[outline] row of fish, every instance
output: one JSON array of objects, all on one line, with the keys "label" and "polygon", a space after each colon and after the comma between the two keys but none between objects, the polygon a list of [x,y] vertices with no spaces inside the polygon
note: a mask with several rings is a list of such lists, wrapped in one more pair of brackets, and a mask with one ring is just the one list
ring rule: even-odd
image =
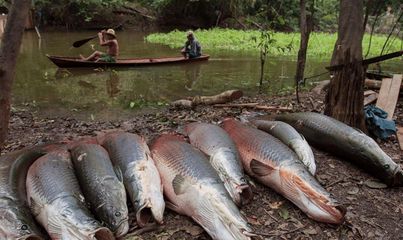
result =
[{"label": "row of fish", "polygon": [[224,119],[222,127],[204,123],[190,123],[183,128],[183,135],[166,134],[159,137],[149,147],[141,137],[128,133],[110,133],[96,139],[64,144],[37,146],[24,151],[2,156],[0,171],[0,212],[4,217],[0,217],[0,239],[43,239],[43,235],[33,220],[30,211],[38,222],[44,227],[52,239],[111,239],[125,235],[128,230],[128,212],[126,202],[126,192],[134,207],[138,226],[144,226],[151,221],[162,224],[165,205],[177,212],[190,217],[204,228],[213,239],[248,239],[255,234],[237,207],[249,203],[253,198],[253,194],[243,172],[243,168],[252,177],[290,200],[311,218],[321,222],[339,224],[343,222],[346,211],[314,178],[316,167],[312,151],[305,140],[320,146],[324,145],[352,157],[354,161],[366,161],[366,165],[376,169],[377,175],[391,186],[401,186],[403,173],[399,166],[386,155],[372,139],[340,122],[322,115],[313,113],[297,113],[277,117],[283,122],[258,120],[252,121],[253,126],[248,126],[233,119]]}]

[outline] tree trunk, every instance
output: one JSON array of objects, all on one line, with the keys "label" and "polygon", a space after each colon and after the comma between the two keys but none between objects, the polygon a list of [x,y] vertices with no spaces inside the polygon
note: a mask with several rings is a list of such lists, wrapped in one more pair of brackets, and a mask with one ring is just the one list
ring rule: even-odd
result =
[{"label": "tree trunk", "polygon": [[0,151],[5,141],[8,133],[8,127],[10,115],[10,105],[12,84],[15,76],[15,71],[16,63],[22,39],[25,24],[31,4],[31,0],[14,0],[7,18],[7,22],[0,50]]},{"label": "tree trunk", "polygon": [[300,47],[298,52],[297,67],[295,79],[296,89],[297,102],[299,103],[300,102],[299,97],[299,83],[303,80],[306,60],[307,47],[308,45],[310,34],[312,27],[311,21],[312,17],[312,16],[309,17],[310,21],[307,20],[306,7],[306,1],[304,0],[300,0],[300,26],[301,36]]},{"label": "tree trunk", "polygon": [[330,83],[329,90],[326,97],[326,103],[325,114],[337,119],[349,125],[366,131],[364,118],[363,101],[363,90],[365,75],[364,68],[361,63],[362,59],[362,42],[364,30],[363,27],[363,0],[340,0],[340,11],[338,33],[338,38],[332,55],[331,65],[346,64],[339,70],[335,71]]}]

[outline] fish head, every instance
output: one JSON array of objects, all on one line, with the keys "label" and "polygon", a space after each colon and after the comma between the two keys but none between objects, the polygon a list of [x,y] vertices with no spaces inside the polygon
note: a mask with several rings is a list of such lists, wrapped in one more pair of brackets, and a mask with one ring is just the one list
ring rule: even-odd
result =
[{"label": "fish head", "polygon": [[217,172],[221,180],[223,180],[225,187],[236,204],[240,206],[247,203],[252,199],[253,195],[249,185],[247,181],[244,176],[241,166],[238,153],[236,151],[229,148],[220,148],[210,157],[210,161],[213,167]]},{"label": "fish head", "polygon": [[311,218],[317,221],[334,224],[340,224],[344,221],[344,217],[346,213],[346,208],[339,203],[327,192],[323,189],[313,176],[309,173],[307,169],[300,169],[297,174],[294,173],[298,170],[290,169],[285,170],[280,170],[281,188],[279,191],[282,192],[295,204]]},{"label": "fish head", "polygon": [[[376,141],[369,137],[365,134],[358,130],[352,134],[348,138],[348,144],[353,147],[357,155],[364,159],[375,160],[380,163],[383,163],[382,167],[384,171],[377,171],[377,173],[382,180],[389,186],[403,186],[403,172],[399,165],[394,162],[379,146]],[[372,168],[368,170],[373,170]],[[365,164],[363,167],[365,168]]]},{"label": "fish head", "polygon": [[128,232],[129,228],[128,219],[128,210],[126,202],[127,196],[126,198],[126,193],[122,182],[118,182],[113,179],[112,178],[110,182],[104,179],[103,184],[107,185],[107,188],[111,190],[106,194],[109,194],[108,201],[100,205],[97,209],[97,213],[101,215],[103,219],[107,219],[109,220],[108,224],[108,228],[112,230],[116,237],[119,237],[124,235]]},{"label": "fish head", "polygon": [[34,219],[30,215],[30,213],[16,208],[9,207],[5,208],[0,208],[0,236],[5,236],[5,239],[31,240],[44,239],[41,231],[35,223]]}]

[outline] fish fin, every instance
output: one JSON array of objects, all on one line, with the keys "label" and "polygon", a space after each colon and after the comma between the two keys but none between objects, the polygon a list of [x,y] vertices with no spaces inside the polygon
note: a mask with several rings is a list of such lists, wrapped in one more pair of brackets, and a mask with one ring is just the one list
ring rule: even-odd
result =
[{"label": "fish fin", "polygon": [[117,177],[120,182],[123,182],[123,174],[120,168],[121,167],[115,166],[113,168],[115,173]]},{"label": "fish fin", "polygon": [[250,163],[250,167],[253,173],[260,177],[268,175],[274,170],[274,168],[255,159],[251,159],[253,160]]},{"label": "fish fin", "polygon": [[166,200],[165,203],[167,208],[174,211],[178,213],[181,213],[182,212],[178,205],[175,204],[171,202]]},{"label": "fish fin", "polygon": [[40,214],[41,212],[42,206],[35,201],[31,196],[30,199],[30,209],[33,215],[36,216]]},{"label": "fish fin", "polygon": [[188,186],[188,185],[185,181],[184,177],[182,175],[178,174],[179,175],[176,175],[172,182],[173,188],[176,195],[178,195],[183,194]]},{"label": "fish fin", "polygon": [[59,219],[52,214],[51,215],[51,216],[48,215],[47,222],[46,231],[48,232],[52,239],[61,239],[62,235],[63,235],[62,230],[63,232],[61,225],[56,223],[60,223],[60,219]]}]

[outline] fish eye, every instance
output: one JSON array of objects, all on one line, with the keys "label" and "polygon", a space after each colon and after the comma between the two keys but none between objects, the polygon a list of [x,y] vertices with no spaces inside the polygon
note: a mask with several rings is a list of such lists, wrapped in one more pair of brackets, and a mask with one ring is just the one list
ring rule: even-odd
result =
[{"label": "fish eye", "polygon": [[26,231],[24,230],[28,230],[28,226],[25,224],[23,224],[20,229]]},{"label": "fish eye", "polygon": [[122,215],[121,212],[117,211],[116,213],[115,211],[115,216],[118,217],[120,217]]}]

